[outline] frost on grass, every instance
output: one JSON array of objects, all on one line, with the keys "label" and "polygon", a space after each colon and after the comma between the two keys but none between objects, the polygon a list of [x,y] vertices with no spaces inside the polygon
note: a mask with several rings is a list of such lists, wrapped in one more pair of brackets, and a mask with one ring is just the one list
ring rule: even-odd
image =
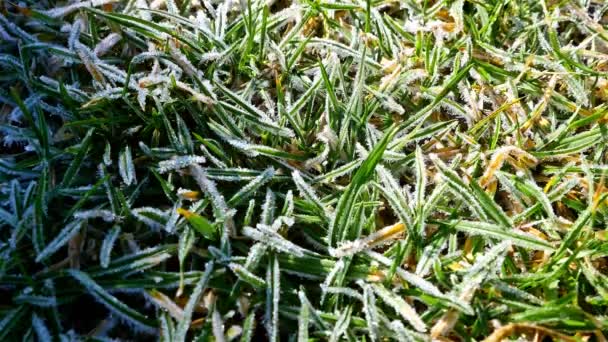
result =
[{"label": "frost on grass", "polygon": [[[393,340],[404,341],[550,338],[564,340],[603,340],[608,331],[605,324],[606,271],[605,258],[608,163],[606,147],[608,10],[603,1],[289,1],[76,0],[4,2],[0,16],[0,129],[3,148],[0,169],[0,287],[6,291],[7,310],[0,320],[0,340],[14,341],[27,336],[42,340],[140,340],[144,331],[158,332],[162,340],[250,340],[263,335],[272,340]],[[74,309],[88,297],[109,310]]]}]

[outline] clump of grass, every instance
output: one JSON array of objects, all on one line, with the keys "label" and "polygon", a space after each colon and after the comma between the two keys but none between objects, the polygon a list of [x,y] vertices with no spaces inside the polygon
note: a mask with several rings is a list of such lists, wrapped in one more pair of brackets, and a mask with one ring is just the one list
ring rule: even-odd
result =
[{"label": "clump of grass", "polygon": [[141,0],[25,1],[0,3],[0,129],[4,146],[0,163],[0,286],[2,295],[0,340],[98,340],[159,338],[164,341],[337,340],[407,341],[533,339],[604,340],[608,329],[607,147],[608,5],[596,0],[384,1]]}]

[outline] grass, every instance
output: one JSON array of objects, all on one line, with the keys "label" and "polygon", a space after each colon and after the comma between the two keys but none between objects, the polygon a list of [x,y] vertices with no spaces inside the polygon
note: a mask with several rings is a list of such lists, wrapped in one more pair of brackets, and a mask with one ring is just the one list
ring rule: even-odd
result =
[{"label": "grass", "polygon": [[608,169],[608,5],[599,0],[544,0],[266,1],[140,0],[42,1],[0,1],[0,129],[3,142],[0,165],[0,340],[29,340],[296,341],[499,341],[503,339],[583,341],[605,341],[608,328],[608,192],[605,180]]}]

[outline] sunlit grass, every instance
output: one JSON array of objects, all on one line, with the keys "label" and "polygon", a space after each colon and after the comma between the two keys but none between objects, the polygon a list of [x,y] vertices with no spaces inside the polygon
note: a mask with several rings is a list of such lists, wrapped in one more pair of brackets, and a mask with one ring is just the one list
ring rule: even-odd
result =
[{"label": "sunlit grass", "polygon": [[55,1],[0,2],[0,127],[2,146],[0,169],[0,340],[92,340],[233,341],[388,341],[499,341],[505,338],[603,341],[608,331],[608,194],[605,178],[608,171],[608,5],[601,1],[497,0],[305,1],[123,0]]}]

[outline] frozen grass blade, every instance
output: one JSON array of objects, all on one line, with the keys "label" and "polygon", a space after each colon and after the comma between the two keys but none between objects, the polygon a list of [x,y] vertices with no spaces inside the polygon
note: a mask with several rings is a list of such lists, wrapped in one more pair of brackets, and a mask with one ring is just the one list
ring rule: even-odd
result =
[{"label": "frozen grass blade", "polygon": [[121,232],[121,228],[119,226],[115,226],[109,231],[103,241],[102,245],[100,249],[100,265],[105,268],[107,268],[110,262],[111,254],[113,248],[117,238]]},{"label": "frozen grass blade", "polygon": [[408,304],[400,297],[393,293],[388,290],[381,285],[371,284],[373,290],[385,303],[393,308],[397,312],[417,330],[421,332],[425,332],[427,328],[425,324],[412,307]]},{"label": "frozen grass blade", "polygon": [[530,234],[515,230],[506,230],[499,226],[493,224],[481,222],[460,220],[456,221],[448,221],[443,223],[448,227],[451,227],[457,230],[474,235],[477,235],[499,240],[506,240],[510,241],[514,244],[522,247],[549,251],[553,251],[554,249],[549,243],[533,236]]},{"label": "frozen grass blade", "polygon": [[85,273],[77,270],[70,270],[69,273],[75,279],[93,295],[97,301],[98,301],[119,317],[133,326],[133,328],[149,332],[154,330],[156,323],[140,313],[131,308],[106,291]]},{"label": "frozen grass blade", "polygon": [[83,221],[75,220],[62,229],[53,240],[49,242],[43,250],[37,255],[36,260],[38,262],[40,262],[59,250],[61,248],[66,245],[71,238],[79,232],[83,224]]},{"label": "frozen grass blade", "polygon": [[193,312],[203,292],[207,286],[213,270],[213,263],[210,262],[205,265],[204,273],[201,276],[192,292],[188,301],[183,311],[183,319],[179,321],[179,322],[176,328],[174,341],[185,341],[187,333],[190,327]]}]

